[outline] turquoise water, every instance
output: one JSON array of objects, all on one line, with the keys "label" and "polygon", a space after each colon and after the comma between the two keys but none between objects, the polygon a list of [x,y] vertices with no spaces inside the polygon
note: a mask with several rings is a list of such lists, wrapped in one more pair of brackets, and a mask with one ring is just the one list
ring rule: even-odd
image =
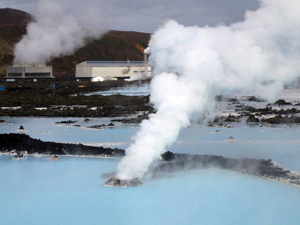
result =
[{"label": "turquoise water", "polygon": [[60,224],[64,225],[89,224],[220,224],[291,224],[299,224],[300,214],[300,192],[299,188],[277,182],[265,180],[228,171],[210,169],[178,174],[161,179],[146,181],[144,186],[132,188],[109,188],[102,186],[105,180],[101,177],[102,173],[113,171],[119,160],[92,158],[62,157],[57,161],[48,161],[47,157],[34,158],[30,157],[25,160],[13,160],[8,156],[0,156],[1,167],[0,174],[1,179],[0,192],[0,209],[1,221],[8,225]]},{"label": "turquoise water", "polygon": [[[300,141],[300,126],[278,126],[274,128],[268,126],[260,127],[257,125],[246,125],[245,123],[235,124],[231,124],[232,128],[206,127],[193,123],[190,127],[182,130],[178,139],[175,144],[170,150],[177,153],[208,154],[221,155],[226,157],[243,158],[256,158],[273,159],[283,166],[287,168],[300,171],[300,151],[299,147]],[[90,122],[86,123],[83,118],[12,118],[2,117],[5,121],[11,124],[0,124],[0,133],[25,133],[34,138],[40,139],[44,141],[51,141],[69,143],[80,143],[88,145],[98,145],[108,147],[125,149],[133,142],[132,139],[140,126],[135,124],[127,125],[115,123],[116,127],[99,130],[87,129],[88,126],[104,124],[110,123],[110,119],[99,119],[95,118]],[[82,127],[76,127],[72,124],[63,125],[54,123],[65,120],[75,120],[80,121],[76,124]],[[17,131],[21,124],[27,131],[23,132]],[[235,137],[233,142],[227,141],[230,136]],[[220,131],[218,134],[216,130]]]},{"label": "turquoise water", "polygon": [[[101,119],[93,118],[91,122],[84,122],[84,118],[14,118],[2,117],[2,119],[11,124],[0,124],[0,133],[25,133],[34,138],[40,139],[44,141],[51,141],[67,143],[77,143],[97,145],[108,147],[115,147],[124,148],[130,145],[131,141],[131,138],[136,132],[138,125],[121,125],[118,123],[113,122],[117,127],[104,129],[103,130],[89,129],[86,127],[95,125],[108,124],[110,123],[110,119]],[[55,124],[55,122],[65,121],[67,120],[79,121],[75,124]],[[26,131],[21,132],[17,129],[22,125]],[[82,127],[76,127],[73,125],[79,125]]]},{"label": "turquoise water", "polygon": [[[300,188],[282,183],[262,179],[233,172],[214,169],[200,170],[181,173],[155,180],[145,180],[143,186],[131,188],[108,188],[103,185],[105,181],[100,175],[116,170],[119,159],[86,158],[74,157],[62,157],[57,161],[48,161],[47,157],[29,157],[23,160],[13,160],[11,156],[1,155],[0,160],[0,212],[1,224],[15,225],[54,224],[62,225],[101,224],[205,224],[231,224],[235,225],[272,224],[278,225],[285,224],[298,225],[300,220]],[[277,128],[253,126],[243,124],[233,124],[234,129],[205,127],[195,124],[181,132],[178,140],[170,150],[183,153],[214,154],[232,157],[245,157],[274,159],[287,168],[300,171],[299,127],[290,127],[282,126]],[[18,132],[18,126],[23,125],[28,135],[45,141],[70,142],[92,144],[106,143],[107,146],[118,147],[126,147],[132,142],[131,138],[137,130],[137,125],[118,125],[112,129],[94,130],[66,125],[58,125],[53,123],[71,118],[0,118],[12,123],[0,125],[0,133]],[[110,121],[98,119],[85,124],[82,119],[78,118],[82,126],[106,123]],[[236,139],[231,142],[227,140],[230,135]],[[216,133],[217,128],[220,132]]]}]

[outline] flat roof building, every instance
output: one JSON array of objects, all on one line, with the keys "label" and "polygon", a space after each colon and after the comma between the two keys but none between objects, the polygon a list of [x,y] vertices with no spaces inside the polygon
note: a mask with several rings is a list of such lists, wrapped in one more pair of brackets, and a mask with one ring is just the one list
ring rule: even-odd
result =
[{"label": "flat roof building", "polygon": [[7,74],[6,78],[53,78],[52,69],[52,67],[51,66],[47,66],[44,64],[14,64],[14,65],[7,68]]},{"label": "flat roof building", "polygon": [[124,79],[129,78],[134,75],[138,73],[142,73],[146,76],[151,76],[151,67],[146,66],[147,64],[143,61],[131,61],[127,60],[129,61],[87,61],[80,63],[76,65],[76,78],[90,78],[101,77],[105,79],[108,78],[113,78]]}]

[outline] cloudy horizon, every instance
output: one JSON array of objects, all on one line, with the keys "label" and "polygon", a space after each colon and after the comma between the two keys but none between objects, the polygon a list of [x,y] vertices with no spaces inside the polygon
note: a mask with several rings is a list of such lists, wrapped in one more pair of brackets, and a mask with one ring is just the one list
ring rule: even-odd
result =
[{"label": "cloudy horizon", "polygon": [[[260,0],[227,0],[226,2],[221,0],[191,0],[181,1],[167,0],[161,1],[155,0],[151,1],[142,1],[130,0],[125,2],[120,0],[114,0],[107,2],[96,0],[92,0],[87,3],[77,0],[65,0],[66,8],[66,13],[78,19],[82,26],[91,29],[91,28],[127,31],[132,31],[152,33],[162,24],[167,20],[172,19],[186,26],[206,26],[204,25],[215,26],[222,24],[229,25],[229,24],[243,20],[246,10],[256,10],[259,6]],[[38,0],[3,0],[0,4],[0,8],[11,8],[21,10],[29,13],[35,16],[37,13]]]}]

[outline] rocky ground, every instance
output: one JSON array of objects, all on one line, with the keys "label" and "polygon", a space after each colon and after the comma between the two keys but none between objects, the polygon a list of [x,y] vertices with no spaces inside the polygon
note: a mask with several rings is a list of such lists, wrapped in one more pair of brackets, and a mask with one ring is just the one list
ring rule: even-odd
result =
[{"label": "rocky ground", "polygon": [[[126,96],[117,94],[113,95],[85,95],[85,94],[99,91],[103,91],[126,86],[137,86],[146,84],[150,81],[127,82],[122,80],[116,81],[110,81],[94,83],[90,81],[76,81],[73,79],[60,79],[40,79],[36,82],[20,79],[13,82],[7,82],[0,79],[0,86],[5,86],[5,91],[0,92],[0,116],[8,116],[63,117],[112,117],[112,122],[133,123],[140,123],[143,119],[147,119],[149,114],[155,112],[155,110],[150,102],[149,96]],[[246,123],[267,124],[300,124],[300,102],[290,102],[283,99],[279,99],[273,103],[268,103],[261,99],[254,96],[240,97],[232,97],[219,95],[215,97],[217,107],[226,105],[227,108],[230,108],[229,113],[221,114],[224,109],[218,109],[220,114],[216,115],[214,119],[208,122],[208,126],[227,126],[231,123],[238,123],[244,120]],[[51,89],[51,84],[57,84],[58,89]],[[114,117],[125,117],[132,116],[129,118],[113,118]]]},{"label": "rocky ground", "polygon": [[[61,117],[117,117],[138,114],[142,112],[146,114],[154,112],[153,106],[149,103],[149,96],[135,96],[113,95],[108,96],[96,95],[87,96],[86,93],[108,90],[112,88],[130,85],[139,85],[144,82],[129,83],[124,81],[110,81],[95,83],[89,81],[59,80],[44,79],[36,82],[21,80],[12,83],[6,82],[5,84],[6,90],[0,93],[0,116],[10,116]],[[53,83],[58,84],[58,89],[53,90],[50,87]]]}]

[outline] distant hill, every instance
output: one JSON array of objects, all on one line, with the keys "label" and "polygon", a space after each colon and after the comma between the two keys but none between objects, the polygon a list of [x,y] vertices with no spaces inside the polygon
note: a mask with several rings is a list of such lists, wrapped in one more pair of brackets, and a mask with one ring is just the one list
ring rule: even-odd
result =
[{"label": "distant hill", "polygon": [[18,10],[14,9],[6,8],[4,9],[0,9],[0,27],[5,26],[21,26],[26,27],[27,23],[31,21],[32,21],[33,17],[28,13]]},{"label": "distant hill", "polygon": [[18,10],[8,8],[4,9],[0,9],[0,74],[6,73],[6,66],[11,65],[14,57],[13,55],[13,51],[15,43],[17,43],[26,32],[26,27],[27,23],[31,21],[33,17],[29,14],[25,12]]},{"label": "distant hill", "polygon": [[[102,37],[98,39],[93,39],[87,40],[87,44],[73,53],[72,55],[62,57],[58,57],[51,60],[49,64],[53,66],[53,71],[55,75],[71,74],[75,74],[75,65],[83,61],[110,61],[129,60],[136,61],[143,60],[143,50],[147,47],[150,37],[150,33],[144,33],[128,31],[110,31]],[[13,52],[14,46],[22,37],[26,32],[26,27],[27,23],[33,20],[33,16],[25,12],[18,10],[8,8],[4,9],[0,9],[0,74],[6,74],[6,67],[12,65],[14,57]]]}]

